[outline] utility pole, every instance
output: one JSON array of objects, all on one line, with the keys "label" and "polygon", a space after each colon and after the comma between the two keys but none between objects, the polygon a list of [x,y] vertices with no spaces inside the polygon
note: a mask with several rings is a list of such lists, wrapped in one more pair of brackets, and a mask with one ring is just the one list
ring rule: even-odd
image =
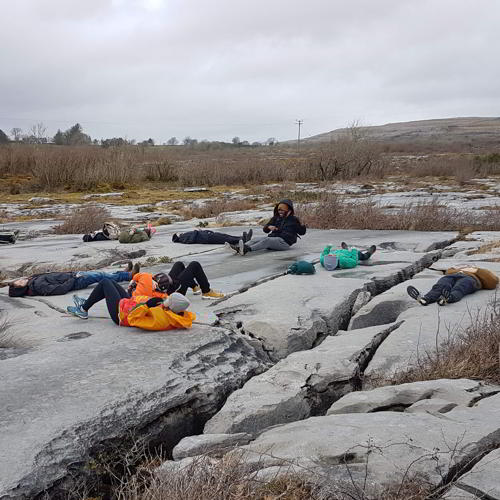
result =
[{"label": "utility pole", "polygon": [[298,152],[300,149],[300,132],[301,126],[303,122],[303,120],[299,119],[297,119],[295,123],[298,124],[298,133],[297,146]]}]

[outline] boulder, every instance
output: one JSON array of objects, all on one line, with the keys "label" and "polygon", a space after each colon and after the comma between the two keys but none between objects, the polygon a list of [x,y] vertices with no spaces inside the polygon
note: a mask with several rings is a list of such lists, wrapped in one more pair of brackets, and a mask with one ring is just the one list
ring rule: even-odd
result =
[{"label": "boulder", "polygon": [[222,453],[238,446],[248,444],[252,439],[252,435],[245,433],[235,433],[233,434],[205,434],[185,437],[177,444],[172,453],[174,460],[180,460],[187,457],[206,454]]}]

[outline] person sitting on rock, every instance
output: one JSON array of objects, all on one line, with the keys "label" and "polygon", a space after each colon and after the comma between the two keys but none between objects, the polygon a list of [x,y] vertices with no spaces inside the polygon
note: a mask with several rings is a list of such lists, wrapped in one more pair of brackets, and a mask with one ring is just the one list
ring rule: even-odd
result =
[{"label": "person sitting on rock", "polygon": [[132,262],[128,262],[125,270],[112,273],[97,271],[63,272],[52,272],[39,274],[26,278],[20,278],[14,281],[9,284],[9,297],[34,296],[46,296],[63,295],[70,291],[83,289],[104,279],[109,279],[116,282],[129,281],[140,271],[140,265],[137,263],[132,266]]},{"label": "person sitting on rock", "polygon": [[137,327],[144,330],[161,331],[175,329],[186,329],[191,327],[197,315],[186,310],[190,304],[189,300],[183,295],[179,293],[174,293],[165,298],[136,295],[131,297],[129,293],[117,283],[108,279],[104,279],[95,287],[89,297],[82,302],[75,301],[75,306],[67,306],[67,312],[82,319],[88,319],[88,311],[93,305],[102,300],[106,300],[108,312],[114,323],[121,326]]},{"label": "person sitting on rock", "polygon": [[238,245],[239,241],[243,241],[244,244],[252,239],[253,232],[251,228],[248,232],[243,232],[242,236],[235,236],[224,233],[208,230],[194,230],[179,234],[175,233],[172,237],[173,242],[185,244],[223,244],[227,243],[231,245]]},{"label": "person sitting on rock", "polygon": [[357,267],[359,260],[363,261],[367,260],[376,252],[376,245],[371,245],[367,251],[361,251],[353,247],[349,248],[345,242],[341,242],[341,249],[332,250],[333,245],[327,245],[324,249],[320,256],[320,263],[326,270],[331,271],[335,269],[347,269]]},{"label": "person sitting on rock", "polygon": [[470,266],[465,266],[461,267],[453,267],[443,271],[445,275],[438,280],[433,286],[429,292],[422,296],[416,287],[410,285],[406,288],[409,296],[424,306],[436,302],[441,306],[459,301],[466,295],[471,294],[481,289],[495,289],[499,281],[498,277],[494,273],[487,269]]},{"label": "person sitting on rock", "polygon": [[135,227],[121,231],[118,238],[119,242],[124,244],[131,243],[139,243],[145,241],[149,241],[156,231],[156,229],[149,224],[147,227]]},{"label": "person sitting on rock", "polygon": [[240,240],[237,245],[225,244],[226,247],[233,250],[238,254],[245,255],[249,252],[253,252],[266,249],[279,251],[288,250],[291,246],[297,242],[297,236],[306,234],[306,226],[300,223],[300,220],[294,214],[293,202],[285,198],[274,207],[274,215],[263,228],[264,233],[269,233],[267,237],[258,238],[246,243]]},{"label": "person sitting on rock", "polygon": [[146,295],[150,297],[156,297],[165,298],[169,295],[175,292],[185,295],[188,288],[192,289],[194,295],[202,294],[202,299],[211,299],[215,300],[225,297],[224,293],[212,289],[203,268],[199,262],[195,261],[190,262],[186,267],[183,262],[177,261],[172,267],[169,273],[159,273],[155,275],[148,273],[140,273],[135,275],[129,287],[129,291],[133,296],[138,295]]}]

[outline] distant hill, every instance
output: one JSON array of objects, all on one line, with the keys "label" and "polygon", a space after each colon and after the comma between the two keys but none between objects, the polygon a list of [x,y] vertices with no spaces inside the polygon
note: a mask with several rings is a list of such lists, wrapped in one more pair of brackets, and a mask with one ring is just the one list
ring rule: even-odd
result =
[{"label": "distant hill", "polygon": [[[398,144],[406,143],[411,144],[438,143],[442,145],[451,145],[456,144],[480,146],[500,146],[500,117],[466,117],[462,118],[437,119],[394,123],[379,126],[359,127],[364,136],[376,142]],[[349,129],[342,128],[303,139],[304,143],[316,143],[334,140],[346,134]]]}]

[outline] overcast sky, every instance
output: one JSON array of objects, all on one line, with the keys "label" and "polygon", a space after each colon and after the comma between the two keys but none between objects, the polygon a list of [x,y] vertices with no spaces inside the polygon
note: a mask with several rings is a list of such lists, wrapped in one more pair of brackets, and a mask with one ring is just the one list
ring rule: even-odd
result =
[{"label": "overcast sky", "polygon": [[303,137],[342,127],[356,120],[366,125],[422,119],[463,116],[500,116],[500,28],[500,0],[63,0],[0,0],[0,128],[8,133],[15,126],[27,131],[36,121],[45,123],[48,135],[79,122],[92,138],[124,137],[140,140],[151,137],[160,144],[172,136],[224,141],[236,136],[253,142],[275,137],[281,141],[297,137],[296,119],[303,119]]}]

